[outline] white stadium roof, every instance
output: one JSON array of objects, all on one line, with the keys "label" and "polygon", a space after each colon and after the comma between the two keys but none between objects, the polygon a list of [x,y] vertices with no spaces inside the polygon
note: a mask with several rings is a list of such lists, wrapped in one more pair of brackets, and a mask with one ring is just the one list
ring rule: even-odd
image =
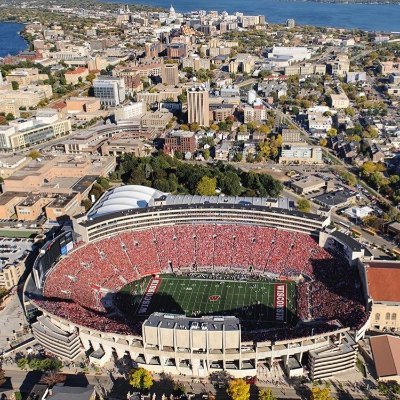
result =
[{"label": "white stadium roof", "polygon": [[102,215],[120,211],[129,210],[139,208],[145,208],[152,205],[155,199],[164,195],[164,193],[155,189],[138,185],[126,185],[128,186],[123,186],[112,189],[104,193],[98,201],[88,213],[88,218],[95,218]]}]

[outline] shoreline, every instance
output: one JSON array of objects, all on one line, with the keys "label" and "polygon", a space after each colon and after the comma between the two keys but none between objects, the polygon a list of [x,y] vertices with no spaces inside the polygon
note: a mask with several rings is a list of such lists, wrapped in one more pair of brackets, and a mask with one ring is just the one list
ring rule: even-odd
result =
[{"label": "shoreline", "polygon": [[[231,14],[238,12],[248,13],[250,15],[265,15],[269,23],[282,25],[289,18],[294,18],[297,25],[331,29],[358,30],[366,32],[395,33],[400,32],[400,1],[378,0],[259,0],[250,4],[244,4],[237,0],[230,1],[224,0],[218,2],[206,1],[197,6],[188,0],[176,0],[172,2],[176,10],[183,14],[202,9],[207,11],[214,10],[219,12],[226,11]],[[159,7],[165,6],[161,0],[96,0],[101,3],[117,5],[117,4],[140,5]]]}]

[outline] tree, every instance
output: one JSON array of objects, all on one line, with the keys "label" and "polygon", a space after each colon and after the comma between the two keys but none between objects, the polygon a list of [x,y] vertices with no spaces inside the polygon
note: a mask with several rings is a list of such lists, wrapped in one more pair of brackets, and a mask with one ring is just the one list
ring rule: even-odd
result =
[{"label": "tree", "polygon": [[274,396],[271,389],[269,388],[265,389],[260,390],[258,397],[259,400],[277,400],[276,396]]},{"label": "tree", "polygon": [[203,176],[198,183],[196,187],[196,193],[203,196],[211,196],[215,194],[216,188],[216,182],[217,182],[216,178],[211,178],[207,176]]},{"label": "tree", "polygon": [[241,183],[240,181],[240,177],[235,172],[229,171],[223,175],[223,178],[221,182],[221,188],[225,194],[235,196],[239,196],[242,191]]},{"label": "tree", "polygon": [[203,152],[203,156],[206,161],[210,158],[210,151],[209,149],[205,149]]},{"label": "tree", "polygon": [[247,131],[247,125],[245,124],[241,125],[239,128],[239,132],[242,133],[246,133]]},{"label": "tree", "polygon": [[92,203],[90,199],[83,199],[81,203],[81,204],[85,209],[85,211],[87,211],[92,207]]},{"label": "tree", "polygon": [[267,125],[264,124],[258,127],[258,131],[263,134],[267,135],[271,132],[271,128]]},{"label": "tree", "polygon": [[190,131],[192,132],[196,132],[200,129],[200,125],[198,123],[194,122],[195,123],[191,123],[190,126]]},{"label": "tree", "polygon": [[43,155],[40,152],[36,150],[33,150],[27,155],[34,160],[35,160],[41,157]]},{"label": "tree", "polygon": [[249,163],[253,163],[255,159],[254,155],[253,154],[249,152],[248,154],[247,152],[246,158],[246,162]]},{"label": "tree", "polygon": [[138,368],[131,371],[129,382],[131,386],[141,391],[145,391],[150,389],[152,387],[153,383],[153,378],[150,372],[143,368]]},{"label": "tree", "polygon": [[110,184],[108,179],[104,177],[99,177],[97,180],[97,182],[102,188],[106,190],[110,188]]},{"label": "tree", "polygon": [[327,140],[325,138],[321,138],[319,142],[319,145],[323,147],[326,147],[327,145]]},{"label": "tree", "polygon": [[92,73],[90,73],[86,76],[85,80],[86,78],[86,81],[91,83],[92,84],[94,79],[96,78],[96,75]]},{"label": "tree", "polygon": [[327,384],[325,387],[313,386],[311,390],[311,400],[333,400],[333,398],[330,393],[330,388]]},{"label": "tree", "polygon": [[232,400],[249,400],[250,396],[250,384],[249,384],[243,379],[232,379],[228,384],[227,392],[229,396],[230,396]]},{"label": "tree", "polygon": [[19,83],[16,81],[12,81],[11,83],[13,91],[14,90],[18,90],[19,88]]},{"label": "tree", "polygon": [[346,171],[345,171],[341,173],[340,176],[345,183],[351,186],[355,186],[355,185],[357,182],[357,180],[354,175]]},{"label": "tree", "polygon": [[186,389],[184,384],[183,383],[178,381],[179,382],[174,382],[173,388],[173,392],[174,396],[180,397],[186,393]]},{"label": "tree", "polygon": [[300,211],[305,212],[309,212],[311,207],[310,202],[306,199],[299,199],[297,203],[297,209]]},{"label": "tree", "polygon": [[332,128],[327,131],[327,136],[329,137],[333,137],[337,136],[337,130],[334,128]]},{"label": "tree", "polygon": [[237,162],[241,162],[243,159],[243,154],[240,152],[236,152],[233,157],[232,160],[232,161]]},{"label": "tree", "polygon": [[270,158],[269,157],[271,153],[271,149],[269,141],[265,140],[267,141],[261,142],[260,142],[258,146],[259,150],[263,157],[268,158]]},{"label": "tree", "polygon": [[19,358],[16,363],[18,367],[19,368],[23,370],[26,370],[28,367],[28,359],[25,357],[21,357],[23,358]]},{"label": "tree", "polygon": [[400,395],[400,385],[395,381],[389,381],[385,382],[379,382],[378,387],[379,392],[383,395],[389,400],[399,399],[398,398],[399,393]]},{"label": "tree", "polygon": [[15,118],[13,114],[12,113],[8,113],[6,116],[6,120],[8,121],[12,121],[16,119]]}]

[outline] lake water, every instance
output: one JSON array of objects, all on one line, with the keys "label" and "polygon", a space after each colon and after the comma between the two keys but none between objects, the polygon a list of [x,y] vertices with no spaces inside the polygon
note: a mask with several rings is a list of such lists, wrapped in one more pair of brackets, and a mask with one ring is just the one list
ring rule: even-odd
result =
[{"label": "lake water", "polygon": [[0,57],[4,57],[8,55],[15,55],[27,48],[27,43],[19,34],[20,31],[23,30],[24,26],[23,24],[10,22],[0,22]]},{"label": "lake water", "polygon": [[265,15],[268,22],[279,23],[285,22],[289,18],[294,18],[298,24],[330,27],[355,28],[371,31],[400,32],[400,4],[346,4],[322,3],[307,1],[256,0],[204,0],[197,2],[189,0],[108,0],[115,3],[136,3],[159,7],[170,8],[171,2],[177,12],[186,12],[200,9],[209,10],[226,11],[230,13],[238,11],[250,15]]}]

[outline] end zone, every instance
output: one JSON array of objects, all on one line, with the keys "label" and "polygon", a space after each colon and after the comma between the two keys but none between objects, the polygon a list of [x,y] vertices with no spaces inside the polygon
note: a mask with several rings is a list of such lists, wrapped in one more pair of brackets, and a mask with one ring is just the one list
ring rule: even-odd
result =
[{"label": "end zone", "polygon": [[146,315],[149,307],[151,303],[153,295],[157,292],[159,287],[161,283],[161,277],[157,276],[151,279],[148,284],[144,294],[138,307],[136,314],[141,315]]},{"label": "end zone", "polygon": [[274,286],[274,300],[275,316],[275,320],[279,322],[286,322],[287,304],[287,285],[283,283],[276,283]]}]

